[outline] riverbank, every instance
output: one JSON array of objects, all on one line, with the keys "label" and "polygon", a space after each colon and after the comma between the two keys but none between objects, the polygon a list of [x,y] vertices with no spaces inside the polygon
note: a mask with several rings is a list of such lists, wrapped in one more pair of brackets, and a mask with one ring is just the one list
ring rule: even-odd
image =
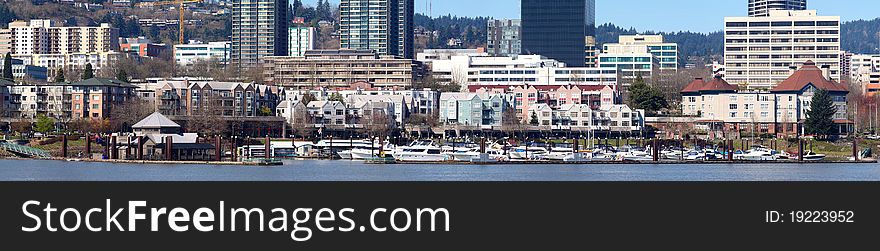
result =
[{"label": "riverbank", "polygon": [[263,166],[262,164],[255,162],[244,162],[214,161],[163,161],[141,160],[119,160],[97,159],[60,158],[36,159],[23,158],[3,156],[0,160],[43,160],[63,162],[109,163],[110,164],[132,164],[155,165],[195,165],[218,166]]}]

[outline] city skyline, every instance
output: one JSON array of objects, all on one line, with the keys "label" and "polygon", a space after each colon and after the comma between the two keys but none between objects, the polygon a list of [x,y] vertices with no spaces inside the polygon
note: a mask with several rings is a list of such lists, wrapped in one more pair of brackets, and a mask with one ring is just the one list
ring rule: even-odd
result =
[{"label": "city skyline", "polygon": [[[596,5],[596,21],[597,25],[612,23],[618,26],[628,28],[632,27],[640,31],[690,31],[706,33],[723,30],[723,18],[729,16],[748,16],[748,0],[731,0],[713,1],[712,5],[708,5],[702,0],[647,1],[643,0],[597,0]],[[434,0],[432,4],[432,16],[440,16],[450,14],[469,17],[484,16],[499,19],[520,17],[520,0],[489,0],[475,1],[453,0]],[[812,0],[808,2],[807,9],[817,9],[820,15],[841,16],[841,21],[850,21],[862,19],[868,20],[880,17],[875,10],[880,9],[880,1],[848,0]],[[427,14],[427,0],[416,0],[415,13]],[[688,18],[670,18],[669,13],[677,13],[682,9],[689,11]],[[318,0],[303,0],[304,4],[313,6]],[[633,18],[633,13],[637,13],[640,18]],[[340,0],[331,0],[334,4],[338,4]],[[466,8],[461,6],[472,6]]]}]

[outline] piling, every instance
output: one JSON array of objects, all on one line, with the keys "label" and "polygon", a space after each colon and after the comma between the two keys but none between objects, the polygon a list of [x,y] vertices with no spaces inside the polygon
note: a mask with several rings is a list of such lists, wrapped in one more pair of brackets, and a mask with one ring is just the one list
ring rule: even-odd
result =
[{"label": "piling", "polygon": [[653,141],[652,139],[653,145],[652,149],[653,153],[653,161],[657,162],[658,160],[659,162],[659,143],[657,139],[654,139]]},{"label": "piling", "polygon": [[803,139],[798,138],[798,161],[803,161],[804,151],[804,144]]},{"label": "piling", "polygon": [[118,136],[111,136],[110,138],[109,151],[110,159],[118,159],[117,137]]},{"label": "piling", "polygon": [[166,156],[165,157],[166,160],[169,161],[173,161],[173,140],[172,136],[166,136],[165,143],[165,148],[164,152]]},{"label": "piling", "polygon": [[858,150],[858,139],[855,137],[853,137],[852,152],[854,160],[855,161],[859,161]]},{"label": "piling", "polygon": [[143,155],[144,149],[143,150],[144,145],[143,140],[143,136],[137,136],[137,157],[135,157],[139,160],[143,160],[144,159]]},{"label": "piling", "polygon": [[216,136],[218,137],[215,137],[215,145],[214,143],[215,149],[215,156],[214,160],[218,162],[221,161],[222,155],[222,140],[220,136]]},{"label": "piling", "polygon": [[90,133],[86,133],[85,136],[86,140],[85,157],[88,159],[92,158],[91,157],[91,142],[92,144]]},{"label": "piling", "polygon": [[63,136],[62,134],[62,138],[61,157],[63,158],[67,158],[68,154],[68,138],[66,134],[64,134]]},{"label": "piling", "polygon": [[232,148],[231,146],[232,152],[232,161],[238,161],[238,154],[237,141],[237,137],[235,136],[233,136],[232,143]]},{"label": "piling", "polygon": [[734,145],[734,140],[730,139],[732,140],[726,140],[728,145],[727,148],[727,157],[728,161],[733,161],[734,155],[734,150],[735,152]]},{"label": "piling", "polygon": [[[270,159],[271,157],[271,141],[268,134],[265,138],[265,143],[264,147],[265,151],[265,157],[266,159]],[[332,138],[331,136],[330,151],[332,155]]]},{"label": "piling", "polygon": [[480,142],[480,153],[482,154],[486,153],[486,144],[485,137],[481,137]]}]

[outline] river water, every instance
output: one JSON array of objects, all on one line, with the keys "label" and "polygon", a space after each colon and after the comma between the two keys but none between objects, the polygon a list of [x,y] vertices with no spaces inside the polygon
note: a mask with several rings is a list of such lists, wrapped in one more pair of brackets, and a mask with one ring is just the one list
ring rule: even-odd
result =
[{"label": "river water", "polygon": [[389,165],[377,165],[345,160],[286,160],[285,165],[272,167],[192,165],[153,165],[74,162],[35,160],[0,160],[0,181],[880,181],[880,164],[664,164],[660,165],[646,164],[537,165],[409,165],[405,164]]}]

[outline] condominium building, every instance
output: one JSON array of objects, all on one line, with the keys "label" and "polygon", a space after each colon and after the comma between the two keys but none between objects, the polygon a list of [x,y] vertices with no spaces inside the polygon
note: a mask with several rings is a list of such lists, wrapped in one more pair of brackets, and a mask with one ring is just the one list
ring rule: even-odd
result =
[{"label": "condominium building", "polygon": [[618,43],[611,43],[603,45],[603,52],[612,54],[643,53],[646,51],[656,57],[659,64],[659,70],[677,70],[678,66],[678,47],[677,43],[672,43],[664,42],[663,35],[638,35],[621,35],[618,39]]},{"label": "condominium building", "polygon": [[521,54],[522,44],[522,31],[521,20],[517,19],[503,19],[501,20],[489,20],[487,32],[488,36],[487,42],[489,54],[493,56],[512,56]]},{"label": "condominium building", "polygon": [[119,43],[118,38],[118,29],[112,28],[109,24],[103,23],[98,26],[68,27],[58,26],[50,20],[35,20],[26,21],[16,21],[10,22],[8,31],[0,33],[0,44],[7,38],[9,43],[8,49],[15,58],[22,59],[27,64],[48,68],[48,75],[54,75],[56,70],[63,67],[81,69],[88,63],[92,64],[93,69],[99,69],[114,62],[118,56]]},{"label": "condominium building", "polygon": [[696,116],[703,121],[723,125],[725,131],[734,132],[742,130],[759,134],[797,134],[797,124],[806,119],[814,93],[818,89],[826,90],[832,96],[837,112],[833,117],[837,132],[844,135],[852,130],[852,122],[847,119],[847,86],[839,83],[830,78],[831,69],[827,67],[821,68],[811,61],[807,61],[787,79],[769,90],[742,90],[718,77],[709,80],[697,79],[684,88],[681,92],[683,97],[682,104],[682,110],[685,115]]},{"label": "condominium building", "polygon": [[290,87],[300,89],[314,89],[319,87],[340,88],[348,87],[354,83],[366,83],[379,88],[390,89],[406,89],[412,86],[414,80],[422,75],[422,65],[417,61],[410,59],[404,59],[388,55],[381,55],[371,50],[344,50],[320,50],[308,51],[301,57],[267,57],[264,67],[264,75],[267,83],[283,87]]},{"label": "condominium building", "polygon": [[770,10],[769,16],[759,17],[725,17],[725,57],[726,79],[729,83],[752,89],[770,89],[790,76],[791,70],[801,66],[803,62],[812,61],[821,66],[828,66],[832,69],[831,74],[833,79],[840,81],[839,59],[840,45],[840,16],[818,16],[815,10],[792,11],[780,10]]},{"label": "condominium building", "polygon": [[445,125],[456,125],[476,127],[483,127],[502,126],[505,119],[510,119],[503,116],[506,110],[511,109],[510,102],[513,98],[508,94],[470,93],[461,92],[463,93],[442,93],[440,97],[439,114],[439,121]]},{"label": "condominium building", "polygon": [[749,16],[754,17],[769,16],[771,10],[806,10],[807,6],[806,0],[748,0],[748,10]]},{"label": "condominium building", "polygon": [[225,41],[204,43],[196,41],[190,41],[189,44],[174,45],[174,60],[179,65],[186,66],[190,66],[199,61],[206,61],[213,60],[221,64],[226,64],[230,61],[232,41]]},{"label": "condominium building", "polygon": [[315,27],[295,26],[293,27],[289,27],[289,40],[288,45],[289,51],[288,56],[303,56],[306,51],[315,49]]},{"label": "condominium building", "polygon": [[462,85],[462,91],[473,90],[489,86],[521,86],[525,85],[546,86],[575,85],[579,86],[588,85],[617,85],[617,70],[611,67],[601,68],[569,67],[564,63],[538,55],[518,55],[520,56],[500,57],[454,56],[447,60],[437,60],[432,63],[432,73],[435,79],[442,82],[454,82]]},{"label": "condominium building", "polygon": [[864,94],[870,97],[874,97],[880,93],[880,55],[870,55],[852,54],[849,63],[849,80],[860,86]]},{"label": "condominium building", "polygon": [[593,109],[589,105],[581,104],[568,104],[557,107],[552,107],[545,104],[540,104],[533,107],[529,112],[529,121],[532,117],[532,113],[537,120],[536,126],[546,129],[559,130],[588,131],[593,131],[597,133],[631,133],[641,131],[644,127],[644,121],[645,111],[633,109],[627,105],[621,104],[612,105],[601,109]]},{"label": "condominium building", "polygon": [[340,4],[340,43],[342,49],[365,50],[372,50],[382,55],[391,55],[409,59],[414,58],[413,30],[414,0],[342,0]]},{"label": "condominium building", "polygon": [[63,121],[76,119],[103,119],[108,118],[113,108],[124,103],[128,100],[135,97],[134,86],[127,83],[111,79],[93,78],[77,82],[67,83],[34,83],[26,82],[22,84],[7,86],[9,95],[7,114],[13,118],[35,118],[40,114]]},{"label": "condominium building", "polygon": [[284,0],[232,0],[232,30],[231,53],[230,59],[233,66],[239,68],[250,68],[260,66],[265,57],[274,56],[288,56],[288,1]]},{"label": "condominium building", "polygon": [[511,94],[513,98],[510,103],[520,121],[526,123],[530,118],[530,111],[538,105],[545,105],[554,109],[564,105],[573,105],[571,104],[585,105],[595,110],[608,108],[619,100],[618,93],[612,86],[582,86],[564,85],[562,86],[523,86],[501,87],[482,87],[471,92],[478,93],[503,94]]},{"label": "condominium building", "polygon": [[[224,82],[209,80],[172,79],[159,81],[155,86],[156,99],[155,104],[156,110],[163,114],[171,116],[192,116],[207,112],[224,117],[245,117],[272,116],[279,101],[279,91],[277,87],[252,83],[232,82]],[[263,109],[272,111],[268,114],[264,114]]]},{"label": "condominium building", "polygon": [[[25,64],[24,60],[14,58],[11,59],[13,75],[13,79],[20,80],[28,81],[30,80],[47,81],[47,76],[48,72],[46,67],[42,67],[33,65]],[[5,67],[5,60],[0,60],[0,69],[4,69],[2,68]]]},{"label": "condominium building", "polygon": [[522,31],[522,54],[533,55],[542,55],[563,62],[572,67],[581,67],[585,65],[585,36],[595,36],[595,0],[557,0],[553,1],[539,0],[522,0],[521,5]]},{"label": "condominium building", "polygon": [[10,29],[0,29],[0,55],[5,55],[12,52],[12,30]]}]

